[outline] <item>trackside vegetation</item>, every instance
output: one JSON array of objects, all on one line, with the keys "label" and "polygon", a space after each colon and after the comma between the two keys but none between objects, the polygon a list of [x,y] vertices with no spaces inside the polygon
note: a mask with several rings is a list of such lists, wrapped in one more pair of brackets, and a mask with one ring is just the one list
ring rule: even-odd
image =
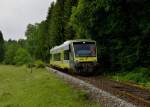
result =
[{"label": "trackside vegetation", "polygon": [[24,66],[20,67],[0,65],[0,107],[100,107],[100,105],[91,103],[88,101],[86,93],[82,91],[76,90],[69,86],[65,83],[60,80],[54,75],[46,71],[46,69],[34,69],[32,74],[29,72],[31,71]]},{"label": "trackside vegetation", "polygon": [[115,80],[120,81],[126,82],[135,83],[148,88],[150,89],[150,69],[146,68],[137,68],[131,71],[128,71],[124,72],[124,71],[111,76],[111,78]]}]

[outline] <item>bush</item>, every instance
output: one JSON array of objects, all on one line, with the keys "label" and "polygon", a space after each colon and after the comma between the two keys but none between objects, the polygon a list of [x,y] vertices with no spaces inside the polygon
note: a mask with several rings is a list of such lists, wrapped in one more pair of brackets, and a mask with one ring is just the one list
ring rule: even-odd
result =
[{"label": "bush", "polygon": [[38,61],[35,61],[35,64],[37,68],[44,68],[45,66],[44,62],[40,60],[36,60]]},{"label": "bush", "polygon": [[14,61],[16,65],[21,65],[30,63],[32,60],[31,56],[30,55],[27,50],[23,49],[24,48],[19,48],[16,53],[15,58],[14,56]]},{"label": "bush", "polygon": [[12,45],[7,45],[5,51],[4,64],[8,64],[15,65],[14,57],[16,56],[16,49],[17,51],[19,47],[15,44],[10,44]]},{"label": "bush", "polygon": [[146,83],[147,84],[150,80],[150,69],[149,68],[145,68],[141,67],[139,68],[137,68],[132,71],[128,72],[130,71],[126,72],[120,73],[114,76],[113,75],[113,79],[117,80],[117,77],[119,80],[128,81],[135,82],[141,84],[145,84]]},{"label": "bush", "polygon": [[141,72],[141,74],[144,79],[150,80],[150,69],[146,68],[142,68],[144,67],[140,68],[139,67],[139,71],[137,70],[140,74]]}]

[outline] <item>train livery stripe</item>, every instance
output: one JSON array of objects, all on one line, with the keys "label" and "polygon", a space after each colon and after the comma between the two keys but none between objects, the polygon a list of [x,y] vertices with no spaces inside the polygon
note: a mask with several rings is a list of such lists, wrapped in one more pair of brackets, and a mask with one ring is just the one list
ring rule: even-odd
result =
[{"label": "train livery stripe", "polygon": [[69,63],[62,63],[62,61],[51,61],[50,64],[55,66],[58,67],[62,68],[63,69],[67,69],[65,68],[69,69],[70,68]]},{"label": "train livery stripe", "polygon": [[97,58],[95,57],[75,57],[75,61],[82,62],[97,62]]}]

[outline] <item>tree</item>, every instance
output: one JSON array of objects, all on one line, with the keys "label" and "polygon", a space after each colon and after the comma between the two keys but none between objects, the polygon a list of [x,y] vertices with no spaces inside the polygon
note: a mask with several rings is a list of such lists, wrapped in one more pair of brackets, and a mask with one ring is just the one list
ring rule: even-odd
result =
[{"label": "tree", "polygon": [[[118,69],[133,69],[133,68],[138,66],[149,65],[150,61],[149,54],[149,40],[150,40],[147,34],[149,34],[149,22],[147,18],[150,17],[149,9],[148,8],[150,4],[149,0],[139,0],[141,1],[129,0],[95,0],[90,1],[88,0],[80,0],[77,7],[73,9],[73,13],[71,16],[71,23],[73,27],[76,32],[77,38],[90,38],[96,40],[99,52],[98,54],[100,63],[104,63],[105,68]],[[144,34],[144,32],[145,31],[148,33]]]},{"label": "tree", "polygon": [[52,7],[52,12],[50,20],[49,31],[50,38],[52,46],[55,46],[60,44],[64,42],[65,41],[64,34],[64,15],[63,17],[64,11],[64,6],[63,8],[64,4],[64,0],[57,0],[57,1],[53,8]]},{"label": "tree", "polygon": [[6,42],[5,56],[4,63],[6,64],[10,64],[15,65],[16,64],[14,59],[16,55],[16,51],[19,50],[17,49],[21,47],[17,44],[17,41],[8,40],[10,41]]},{"label": "tree", "polygon": [[38,28],[39,24],[37,22],[35,25],[29,24],[27,27],[27,31],[26,29],[25,35],[27,39],[27,49],[33,58],[33,59],[36,57],[35,53],[36,55],[35,50],[37,50],[38,42],[37,38],[38,40],[37,36],[38,32]]},{"label": "tree", "polygon": [[4,52],[5,54],[4,45],[4,41],[2,32],[0,30],[0,64],[4,59]]},{"label": "tree", "polygon": [[50,61],[49,60],[49,43],[50,45],[49,40],[47,26],[47,22],[46,21],[42,21],[39,25],[38,27],[37,40],[37,44],[38,42],[37,47],[35,51],[36,58],[46,62]]},{"label": "tree", "polygon": [[47,31],[48,33],[47,38],[48,42],[47,40],[49,48],[49,49],[53,47],[53,40],[52,39],[53,35],[51,35],[51,26],[52,20],[53,10],[55,5],[54,2],[52,2],[48,10],[48,14],[46,19],[47,27]]},{"label": "tree", "polygon": [[24,39],[19,39],[18,42],[18,46],[19,44],[22,48],[26,48],[26,40]]},{"label": "tree", "polygon": [[30,55],[26,49],[22,48],[18,48],[15,55],[14,60],[15,64],[20,65],[27,64],[31,62],[32,60],[31,56]]},{"label": "tree", "polygon": [[72,12],[73,6],[74,8],[77,4],[78,0],[65,0],[64,5],[64,32],[65,40],[69,40],[74,38],[75,36],[75,32],[73,28],[73,26],[71,26],[70,20],[71,14],[72,16]]}]

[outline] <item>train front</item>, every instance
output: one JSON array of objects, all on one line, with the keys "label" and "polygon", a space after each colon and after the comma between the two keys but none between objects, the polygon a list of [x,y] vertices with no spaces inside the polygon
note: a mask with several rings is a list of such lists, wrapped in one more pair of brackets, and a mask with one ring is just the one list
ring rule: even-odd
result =
[{"label": "train front", "polygon": [[74,57],[75,71],[79,74],[89,74],[93,73],[95,68],[97,64],[97,57],[96,42],[94,41],[84,41],[80,42],[75,42],[73,43],[74,53]]}]

